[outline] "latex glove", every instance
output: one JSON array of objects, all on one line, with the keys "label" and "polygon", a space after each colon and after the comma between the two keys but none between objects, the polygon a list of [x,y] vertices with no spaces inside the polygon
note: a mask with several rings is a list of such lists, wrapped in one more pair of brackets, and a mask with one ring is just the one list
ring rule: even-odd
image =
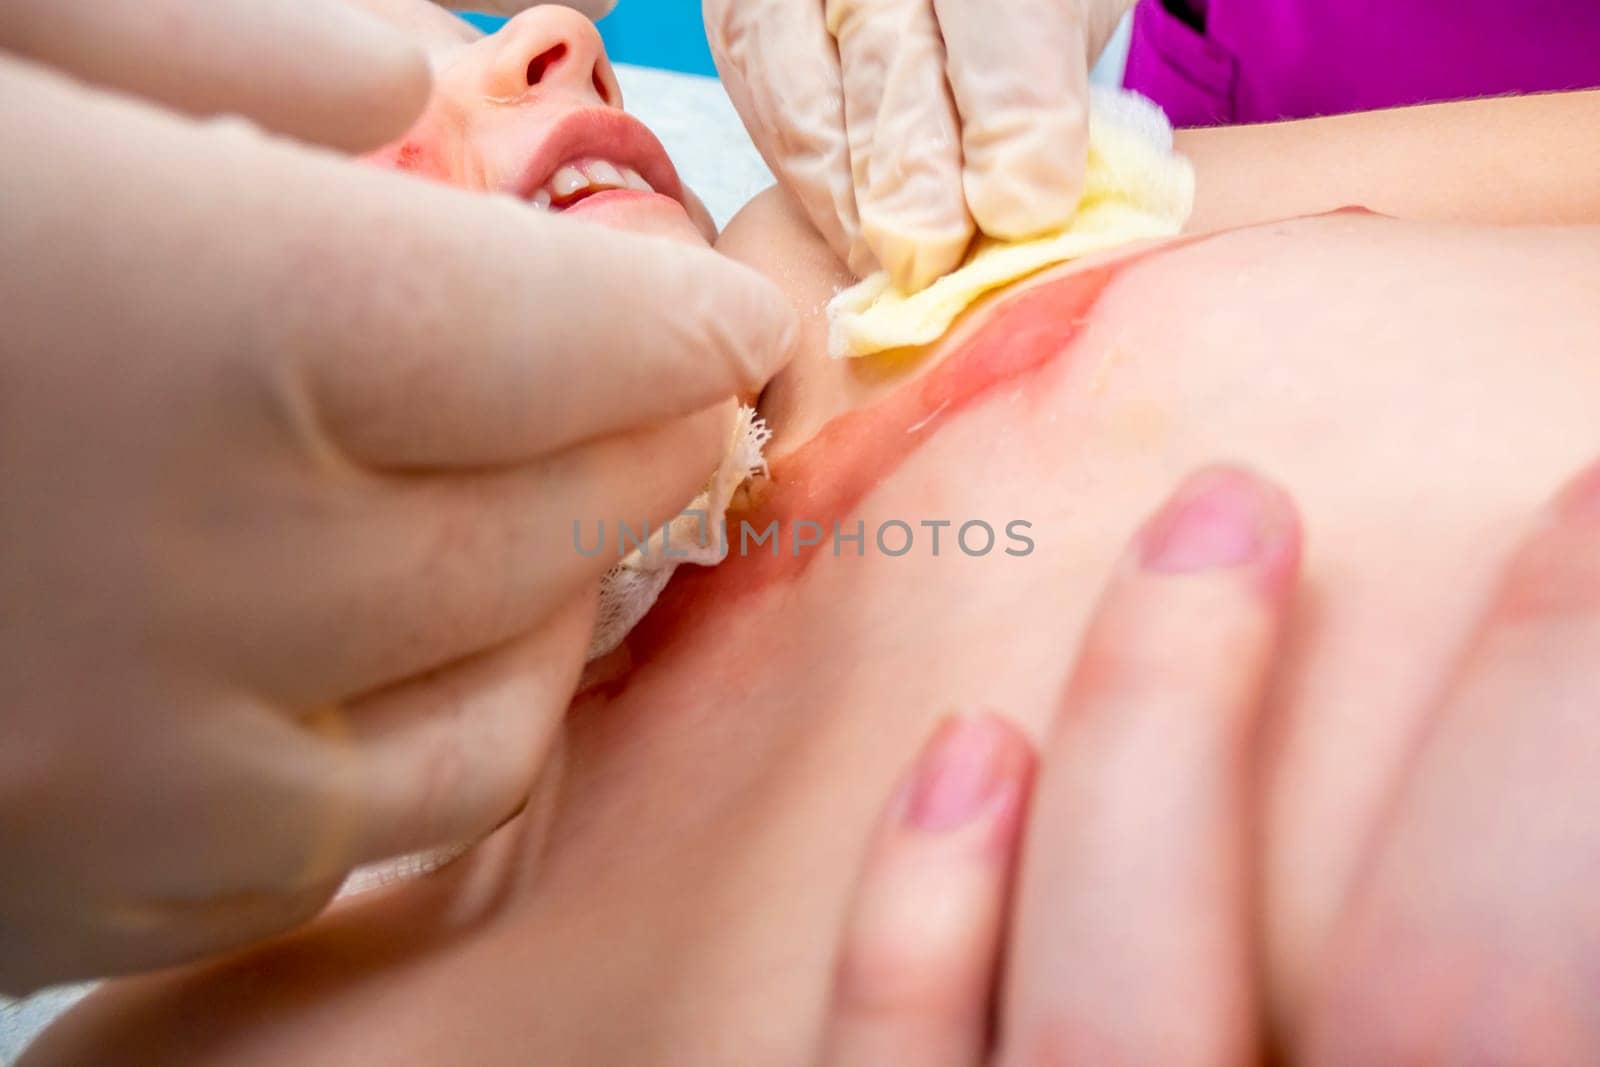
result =
[{"label": "latex glove", "polygon": [[[455,0],[434,0],[452,8],[504,15],[513,15],[546,0],[469,0],[462,2]],[[615,9],[618,0],[553,0],[563,6],[572,8],[595,20],[602,18]]]},{"label": "latex glove", "polygon": [[[612,560],[572,550],[573,521],[665,519],[694,495],[722,455],[733,411],[720,400],[757,387],[785,359],[794,328],[788,303],[762,278],[711,253],[553,217],[516,202],[408,179],[261,133],[239,120],[199,123],[0,55],[0,285],[5,310],[0,352],[0,990],[164,964],[276,932],[316,913],[355,864],[484,835],[524,802],[582,665],[597,579]],[[210,0],[150,0],[15,0],[0,9],[0,39],[94,80],[152,93],[197,112],[237,106],[280,131],[339,145],[378,145],[402,133],[427,93],[425,62],[361,14],[328,4]]]},{"label": "latex glove", "polygon": [[1000,239],[1022,239],[1062,226],[1077,208],[1086,161],[1087,73],[1131,0],[704,0],[710,44],[728,92],[765,159],[831,245],[859,276],[881,265],[902,289],[918,290],[958,265],[977,229]]}]

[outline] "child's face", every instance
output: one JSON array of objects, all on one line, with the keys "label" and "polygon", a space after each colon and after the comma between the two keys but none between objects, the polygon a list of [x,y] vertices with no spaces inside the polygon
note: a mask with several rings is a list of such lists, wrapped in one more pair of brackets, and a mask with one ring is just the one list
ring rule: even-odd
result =
[{"label": "child's face", "polygon": [[426,112],[401,139],[368,157],[374,162],[469,189],[510,194],[528,202],[532,209],[552,211],[615,228],[706,244],[716,233],[702,206],[685,189],[660,143],[642,124],[621,111],[621,94],[597,31],[586,18],[565,7],[546,5],[525,11],[492,36],[483,37],[423,3],[418,8],[385,0],[370,4],[426,42],[435,71],[434,91]]}]

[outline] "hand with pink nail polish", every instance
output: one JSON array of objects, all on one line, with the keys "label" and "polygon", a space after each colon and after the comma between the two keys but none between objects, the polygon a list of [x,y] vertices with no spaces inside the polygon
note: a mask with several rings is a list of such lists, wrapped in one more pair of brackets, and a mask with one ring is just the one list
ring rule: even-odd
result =
[{"label": "hand with pink nail polish", "polygon": [[1253,868],[1249,778],[1255,720],[1297,570],[1300,539],[1296,512],[1285,494],[1247,472],[1218,468],[1191,477],[1134,540],[1100,604],[1043,750],[1025,837],[1022,811],[1033,780],[1032,745],[995,714],[949,720],[940,728],[894,801],[873,843],[841,948],[823,1061],[827,1067],[1143,1063],[1167,1065],[1245,1063],[1256,1053],[1257,1015],[1250,885]]},{"label": "hand with pink nail polish", "polygon": [[[895,798],[871,848],[840,953],[823,1065],[861,1065],[1246,1064],[1262,1058],[1268,997],[1259,968],[1258,720],[1299,565],[1300,535],[1295,511],[1285,494],[1241,470],[1213,469],[1190,478],[1134,539],[1091,624],[1034,778],[1029,742],[997,715],[948,720]],[[1593,872],[1600,868],[1600,642],[1600,465],[1570,488],[1523,545],[1448,686],[1383,822],[1367,831],[1370,858],[1322,961],[1323,982],[1304,1021],[1280,1035],[1280,1059],[1313,1064],[1466,1063],[1588,1064],[1600,1062],[1600,1015],[1593,994],[1600,942]]]}]

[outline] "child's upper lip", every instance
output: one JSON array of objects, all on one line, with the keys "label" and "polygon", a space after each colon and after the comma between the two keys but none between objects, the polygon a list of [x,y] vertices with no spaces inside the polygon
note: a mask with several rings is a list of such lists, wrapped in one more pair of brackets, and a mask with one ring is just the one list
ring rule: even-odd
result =
[{"label": "child's upper lip", "polygon": [[656,192],[684,204],[683,186],[675,168],[658,140],[643,124],[620,110],[604,107],[589,107],[573,111],[559,120],[536,147],[510,191],[525,200],[531,200],[563,164],[589,159],[599,159],[637,171]]}]

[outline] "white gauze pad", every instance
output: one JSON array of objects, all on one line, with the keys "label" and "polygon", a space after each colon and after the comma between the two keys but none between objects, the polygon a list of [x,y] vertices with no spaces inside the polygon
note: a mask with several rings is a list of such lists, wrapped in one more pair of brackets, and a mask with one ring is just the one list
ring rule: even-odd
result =
[{"label": "white gauze pad", "polygon": [[877,273],[839,294],[829,305],[829,352],[836,358],[860,357],[896,348],[929,344],[944,336],[959,315],[986,293],[1047,267],[1138,240],[1177,235],[1188,219],[1194,202],[1194,174],[1188,161],[1174,152],[1172,129],[1163,112],[1147,99],[1125,90],[1092,90],[1088,154],[1084,193],[1077,211],[1064,229],[1028,240],[1004,242],[980,236],[960,267],[919,292],[908,294],[895,289],[884,272]]},{"label": "white gauze pad", "polygon": [[679,565],[715,566],[723,561],[728,550],[721,530],[732,495],[751,476],[765,473],[764,449],[772,433],[752,408],[741,405],[722,462],[700,494],[677,517],[653,531],[644,546],[635,549],[603,577],[597,619],[587,656],[590,662],[614,650],[649,611]]}]

